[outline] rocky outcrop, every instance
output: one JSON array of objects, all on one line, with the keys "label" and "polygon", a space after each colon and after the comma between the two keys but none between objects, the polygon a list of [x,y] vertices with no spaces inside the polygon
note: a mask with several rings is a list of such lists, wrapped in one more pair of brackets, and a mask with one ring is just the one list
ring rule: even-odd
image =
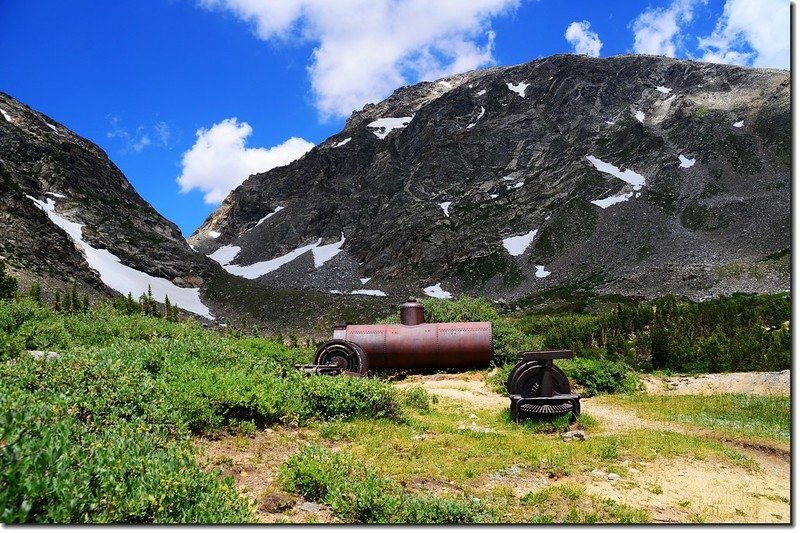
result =
[{"label": "rocky outcrop", "polygon": [[42,207],[53,203],[55,213],[69,222],[80,224],[82,240],[98,250],[106,250],[132,269],[169,281],[179,287],[199,287],[210,274],[220,270],[215,263],[190,248],[175,225],[157,213],[154,208],[140,197],[125,177],[100,148],[48,117],[29,108],[6,94],[0,93],[0,225],[0,252],[14,273],[28,279],[40,279],[59,287],[74,280],[94,295],[116,295],[101,279],[100,272],[92,268],[84,251],[67,232],[52,221]]},{"label": "rocky outcrop", "polygon": [[320,144],[295,163],[252,176],[237,188],[188,240],[198,249],[213,256],[233,273],[253,278],[263,285],[346,292],[369,290],[395,295],[422,295],[425,287],[436,286],[455,295],[474,294],[509,300],[558,288],[586,287],[601,292],[648,296],[669,292],[700,298],[736,291],[770,292],[789,288],[791,133],[788,72],[685,61],[652,56],[624,56],[602,59],[564,54],[513,67],[488,69],[399,89],[386,100],[353,113],[342,132]]}]

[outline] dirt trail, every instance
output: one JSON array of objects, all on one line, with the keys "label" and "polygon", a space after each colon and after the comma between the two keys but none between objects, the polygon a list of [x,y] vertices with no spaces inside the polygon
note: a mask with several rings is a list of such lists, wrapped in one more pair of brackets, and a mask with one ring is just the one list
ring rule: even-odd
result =
[{"label": "dirt trail", "polygon": [[[609,479],[608,473],[597,471],[570,477],[566,481],[581,483],[588,492],[632,506],[646,509],[654,522],[686,523],[698,520],[714,523],[790,523],[790,466],[788,448],[784,451],[760,450],[737,443],[728,443],[760,465],[757,472],[714,459],[677,458],[633,465],[627,464],[628,476],[618,480]],[[646,377],[644,383],[650,394],[697,394],[730,393],[788,394],[790,381],[787,371],[778,373],[743,373],[688,377],[660,378]],[[453,375],[411,376],[397,386],[402,388],[420,384],[430,393],[457,401],[476,410],[493,410],[509,407],[509,398],[493,392],[488,388],[479,372]],[[616,434],[638,429],[652,429],[690,434],[711,436],[710,432],[680,424],[654,421],[643,418],[630,411],[604,402],[602,397],[582,399],[582,412],[589,414],[600,422],[601,429],[593,435]],[[593,438],[590,430],[586,438]]]}]

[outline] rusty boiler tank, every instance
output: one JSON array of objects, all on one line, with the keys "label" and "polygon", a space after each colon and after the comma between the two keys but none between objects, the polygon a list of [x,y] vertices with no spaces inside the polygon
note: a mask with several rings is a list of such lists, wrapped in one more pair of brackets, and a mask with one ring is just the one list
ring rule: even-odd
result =
[{"label": "rusty boiler tank", "polygon": [[419,302],[410,301],[400,306],[400,324],[362,325],[338,324],[334,326],[333,338],[319,347],[314,357],[314,365],[335,365],[347,373],[365,375],[368,370],[387,369],[426,369],[465,368],[487,366],[492,358],[492,326],[490,322],[425,323],[424,307]]}]

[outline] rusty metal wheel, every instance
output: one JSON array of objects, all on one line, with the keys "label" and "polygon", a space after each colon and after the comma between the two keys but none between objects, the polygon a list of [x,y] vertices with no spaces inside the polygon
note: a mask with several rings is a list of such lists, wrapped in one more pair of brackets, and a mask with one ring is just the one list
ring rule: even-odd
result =
[{"label": "rusty metal wheel", "polygon": [[548,369],[534,361],[519,362],[512,370],[506,385],[509,394],[515,394],[524,397],[536,397],[567,394],[571,392],[568,379],[561,369],[553,365]]},{"label": "rusty metal wheel", "polygon": [[368,360],[366,355],[362,348],[354,343],[343,340],[338,340],[334,339],[323,343],[317,350],[313,359],[315,365],[335,364],[345,372],[349,372],[361,375],[366,375],[368,370]]}]

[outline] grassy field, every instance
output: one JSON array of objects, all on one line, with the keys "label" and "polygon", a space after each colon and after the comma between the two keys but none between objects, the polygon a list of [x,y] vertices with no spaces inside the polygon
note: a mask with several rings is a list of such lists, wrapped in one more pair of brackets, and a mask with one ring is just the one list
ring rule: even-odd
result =
[{"label": "grassy field", "polygon": [[[302,376],[292,365],[309,362],[313,347],[295,347],[229,330],[227,336],[207,330],[190,321],[180,322],[118,310],[108,303],[73,312],[58,312],[25,298],[0,304],[0,523],[244,523],[256,521],[403,523],[645,523],[660,518],[636,501],[605,493],[621,489],[665,498],[671,490],[641,473],[661,465],[680,465],[694,461],[732,472],[734,478],[760,475],[760,465],[729,442],[789,441],[789,399],[730,396],[668,398],[631,393],[601,396],[605,404],[653,418],[710,430],[710,434],[688,433],[653,425],[631,429],[617,429],[589,409],[571,426],[566,418],[519,426],[510,420],[506,398],[487,389],[479,394],[489,404],[475,404],[432,395],[420,385],[401,388],[383,378],[359,379]],[[600,390],[631,378],[621,367],[594,363],[565,366],[566,373]],[[583,428],[590,438],[563,443],[561,431]],[[320,513],[304,514],[296,510],[307,500],[322,505]],[[761,502],[782,502],[783,495],[762,489]],[[743,508],[740,522],[763,516],[763,510]],[[699,510],[674,521],[701,521],[708,518]],[[599,471],[608,488],[593,482]],[[518,336],[509,329],[501,338],[514,340]],[[53,352],[50,356],[37,355],[30,350]]]},{"label": "grassy field", "polygon": [[613,396],[613,401],[620,406],[636,410],[639,414],[656,420],[673,421],[715,431],[728,437],[751,440],[766,440],[789,445],[790,438],[790,400],[788,396],[758,396],[746,394],[719,394],[717,395],[684,395],[662,396],[628,395]]}]

